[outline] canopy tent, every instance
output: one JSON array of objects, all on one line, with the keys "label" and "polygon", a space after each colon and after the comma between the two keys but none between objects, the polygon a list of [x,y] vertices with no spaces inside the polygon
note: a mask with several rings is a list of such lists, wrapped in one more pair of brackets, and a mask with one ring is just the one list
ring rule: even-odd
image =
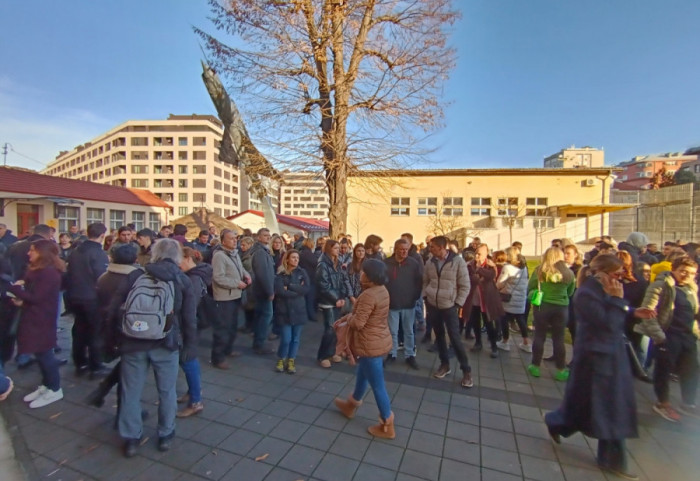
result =
[{"label": "canopy tent", "polygon": [[188,228],[186,237],[189,239],[195,239],[202,230],[208,230],[211,225],[217,226],[219,234],[222,229],[232,229],[239,234],[243,234],[243,229],[234,223],[215,213],[204,208],[200,208],[187,215],[171,221],[170,225],[183,224]]}]

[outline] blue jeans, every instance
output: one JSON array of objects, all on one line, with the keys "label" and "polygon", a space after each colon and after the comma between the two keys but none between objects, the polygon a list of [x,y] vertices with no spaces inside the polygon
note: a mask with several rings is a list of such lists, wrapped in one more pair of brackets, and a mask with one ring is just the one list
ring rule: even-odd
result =
[{"label": "blue jeans", "polygon": [[0,358],[0,394],[4,394],[9,388],[10,382],[9,378],[5,375],[2,361]]},{"label": "blue jeans", "polygon": [[425,326],[424,306],[424,302],[422,297],[418,297],[420,298],[416,301],[415,310],[415,321],[418,326]]},{"label": "blue jeans", "polygon": [[253,349],[258,349],[263,347],[268,334],[269,327],[272,320],[273,312],[273,302],[268,299],[256,299],[255,303],[254,316],[255,319]]},{"label": "blue jeans", "polygon": [[371,387],[382,419],[387,420],[391,415],[391,407],[389,397],[386,389],[383,372],[383,360],[381,356],[376,357],[365,357],[359,358],[356,373],[356,382],[353,394],[353,398],[358,401],[362,400],[369,384]]},{"label": "blue jeans", "polygon": [[201,402],[201,371],[199,362],[197,358],[192,359],[192,360],[180,363],[180,365],[185,375],[188,387],[189,401],[189,405]]},{"label": "blue jeans", "polygon": [[143,434],[143,427],[141,409],[141,397],[146,376],[151,365],[155,373],[156,385],[159,394],[158,417],[158,437],[168,436],[174,433],[177,408],[176,382],[178,371],[179,352],[160,348],[150,350],[127,353],[121,355],[120,391],[120,413],[118,423],[120,435],[126,439],[140,439]]},{"label": "blue jeans", "polygon": [[280,359],[295,359],[298,352],[300,341],[300,336],[302,331],[303,325],[293,325],[286,324],[279,327],[280,331],[280,341],[277,354]]},{"label": "blue jeans", "polygon": [[415,311],[414,307],[405,309],[393,309],[389,311],[388,321],[392,339],[392,348],[389,355],[396,358],[398,346],[398,339],[399,323],[403,329],[404,348],[404,354],[406,358],[415,356],[415,350],[414,319]]},{"label": "blue jeans", "polygon": [[57,391],[61,388],[60,381],[59,364],[57,359],[55,358],[53,348],[41,353],[34,353],[42,375],[42,384],[53,391]]}]

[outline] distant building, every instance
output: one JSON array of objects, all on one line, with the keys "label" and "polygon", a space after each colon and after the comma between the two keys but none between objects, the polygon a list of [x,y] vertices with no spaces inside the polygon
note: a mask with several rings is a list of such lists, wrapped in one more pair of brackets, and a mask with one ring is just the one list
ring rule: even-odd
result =
[{"label": "distant building", "polygon": [[[49,175],[118,186],[151,190],[158,197],[174,207],[176,216],[186,215],[201,207],[206,207],[222,216],[228,216],[249,208],[253,202],[243,190],[240,170],[230,164],[221,162],[218,157],[221,138],[223,131],[220,121],[212,115],[171,115],[165,120],[129,120],[70,151],[61,152],[42,172]],[[276,202],[277,189],[272,185],[273,196]]]},{"label": "distant building", "polygon": [[76,225],[82,230],[92,223],[101,222],[111,229],[115,229],[132,222],[138,230],[147,227],[156,231],[169,222],[172,212],[172,207],[149,191],[94,183],[51,176],[16,168],[0,167],[0,222],[5,224],[20,237],[26,235],[34,225],[42,223],[54,226],[58,232],[67,232],[70,226]]},{"label": "distant building", "polygon": [[683,153],[677,152],[643,156],[636,156],[629,161],[618,164],[618,167],[622,169],[615,182],[613,188],[621,190],[641,190],[649,188],[649,183],[654,174],[664,168],[670,173],[673,174],[688,162],[696,161],[700,159],[700,152],[696,149],[690,149]]},{"label": "distant building", "polygon": [[586,146],[586,147],[577,148],[573,146],[564,149],[545,158],[543,168],[600,168],[604,166],[604,150]]},{"label": "distant building", "polygon": [[328,214],[330,205],[328,192],[326,184],[322,174],[313,172],[287,172],[282,172],[282,182],[280,188],[280,206],[279,213],[286,215],[299,216],[318,219],[328,219]]},{"label": "distant building", "polygon": [[[280,230],[279,234],[286,232],[292,237],[295,233],[304,232],[304,236],[313,239],[324,236],[329,234],[329,222],[316,219],[277,214],[277,219]],[[242,228],[247,228],[256,233],[260,228],[267,227],[265,221],[263,212],[254,210],[248,210],[227,218]]]}]

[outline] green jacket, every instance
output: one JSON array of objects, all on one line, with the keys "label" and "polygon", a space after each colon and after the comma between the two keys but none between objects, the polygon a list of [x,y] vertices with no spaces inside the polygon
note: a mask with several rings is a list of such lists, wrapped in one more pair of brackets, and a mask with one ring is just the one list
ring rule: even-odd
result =
[{"label": "green jacket", "polygon": [[641,308],[654,309],[657,311],[657,318],[643,319],[634,328],[635,332],[647,335],[656,343],[661,343],[665,341],[666,337],[665,332],[670,325],[673,317],[675,297],[678,290],[686,295],[690,303],[697,319],[698,311],[698,286],[691,280],[677,290],[675,280],[670,271],[666,271],[661,273],[657,276],[655,281],[651,283],[647,289]]},{"label": "green jacket", "polygon": [[[562,275],[562,282],[550,282],[548,281],[540,282],[540,288],[543,292],[542,303],[564,306],[568,306],[570,297],[573,295],[575,288],[575,277],[572,271],[566,265],[562,260],[555,265]],[[538,288],[538,278],[540,271],[540,265],[534,271],[529,280],[528,285],[528,300],[532,292]]]}]

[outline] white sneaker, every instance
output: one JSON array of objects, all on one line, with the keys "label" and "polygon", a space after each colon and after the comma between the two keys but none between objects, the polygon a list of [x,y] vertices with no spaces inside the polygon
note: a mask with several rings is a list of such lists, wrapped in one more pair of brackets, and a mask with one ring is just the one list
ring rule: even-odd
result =
[{"label": "white sneaker", "polygon": [[55,391],[49,390],[51,389],[47,389],[43,394],[29,404],[29,408],[39,408],[47,405],[62,399],[63,397],[63,393],[62,389]]},{"label": "white sneaker", "polygon": [[35,400],[45,393],[46,392],[48,388],[45,386],[41,385],[33,392],[27,395],[23,398],[24,402],[31,402]]},{"label": "white sneaker", "polygon": [[508,341],[504,342],[498,341],[496,344],[498,349],[500,349],[506,351],[510,351],[510,345]]},{"label": "white sneaker", "polygon": [[520,343],[518,347],[523,351],[529,353],[533,352],[532,351],[532,345],[530,344],[526,344]]}]

